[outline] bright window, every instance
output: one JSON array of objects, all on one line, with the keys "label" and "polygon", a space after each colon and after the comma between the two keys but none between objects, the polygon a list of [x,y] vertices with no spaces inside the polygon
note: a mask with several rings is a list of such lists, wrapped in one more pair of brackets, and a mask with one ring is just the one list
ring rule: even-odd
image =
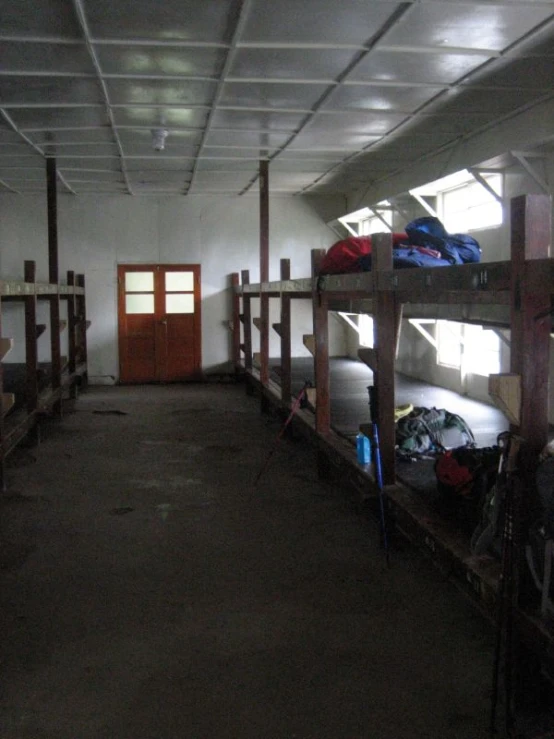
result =
[{"label": "bright window", "polygon": [[473,374],[486,376],[500,372],[500,339],[494,331],[485,329],[481,326],[447,321],[437,321],[437,362],[441,365],[460,369],[465,374]]},{"label": "bright window", "polygon": [[374,345],[374,332],[373,319],[371,316],[364,314],[360,314],[358,318],[359,342],[361,347],[368,347],[372,348]]},{"label": "bright window", "polygon": [[[375,215],[371,215],[359,222],[359,236],[365,236],[377,233],[382,233],[387,231],[392,231],[392,209],[381,210],[377,207],[373,210],[378,213],[381,217]],[[388,201],[384,201],[382,205],[388,205]]]},{"label": "bright window", "polygon": [[[498,226],[502,224],[503,218],[502,204],[481,184],[474,179],[465,183],[438,193],[438,203],[439,215],[448,233],[466,233],[473,230]],[[484,175],[484,178],[490,186],[498,195],[502,197],[502,179],[501,174]]]}]

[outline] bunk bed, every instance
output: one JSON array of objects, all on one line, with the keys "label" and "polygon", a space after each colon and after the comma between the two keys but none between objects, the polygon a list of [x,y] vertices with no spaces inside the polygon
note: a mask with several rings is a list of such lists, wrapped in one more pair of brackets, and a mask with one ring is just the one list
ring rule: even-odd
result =
[{"label": "bunk bed", "polygon": [[[90,324],[86,316],[85,277],[68,270],[66,284],[36,282],[36,265],[34,261],[24,261],[24,280],[0,280],[0,379],[0,396],[2,400],[2,413],[0,417],[0,484],[3,491],[6,486],[6,462],[9,455],[24,438],[31,434],[38,440],[38,421],[42,415],[54,413],[58,416],[61,412],[61,402],[63,397],[75,398],[79,388],[85,388],[88,380],[87,369],[87,343],[86,332]],[[20,304],[24,310],[25,322],[25,363],[4,363],[18,338],[2,337],[2,305],[7,302]],[[39,362],[39,342],[47,327],[46,323],[37,323],[37,304],[39,300],[48,302],[50,319],[50,362]],[[67,355],[62,356],[61,334],[67,330]],[[60,301],[66,303],[65,318],[60,318]]]},{"label": "bunk bed", "polygon": [[[551,240],[551,203],[549,198],[541,195],[516,197],[511,204],[511,260],[503,262],[468,264],[450,267],[392,270],[392,234],[374,235],[372,272],[320,276],[319,269],[325,250],[312,250],[312,276],[291,280],[290,259],[281,260],[281,280],[250,285],[248,270],[231,275],[233,316],[231,322],[233,358],[237,374],[244,375],[248,386],[261,392],[262,406],[272,404],[287,414],[292,406],[291,371],[291,299],[311,299],[313,307],[313,334],[303,337],[314,358],[315,389],[309,391],[312,410],[299,410],[294,419],[295,426],[315,445],[320,471],[327,476],[334,469],[366,497],[378,492],[372,472],[358,465],[354,446],[331,428],[328,333],[329,310],[373,314],[376,347],[359,350],[359,358],[373,370],[377,404],[377,419],[380,434],[383,472],[388,510],[396,529],[421,548],[473,598],[484,613],[493,619],[497,617],[500,563],[492,557],[473,557],[466,537],[454,529],[397,478],[395,447],[395,361],[402,318],[433,318],[475,323],[511,330],[511,365],[505,388],[519,393],[520,400],[510,428],[524,439],[521,469],[524,489],[531,489],[534,470],[540,453],[548,439],[548,393],[549,349],[554,297],[554,259],[548,258]],[[520,600],[516,617],[518,634],[554,678],[554,628],[538,609]],[[269,320],[263,303],[275,297],[281,301],[280,321],[271,327],[281,336],[280,384],[271,379],[268,351]],[[252,325],[260,331],[260,351],[256,357],[252,352]],[[261,317],[252,317],[251,299],[260,297]]]}]

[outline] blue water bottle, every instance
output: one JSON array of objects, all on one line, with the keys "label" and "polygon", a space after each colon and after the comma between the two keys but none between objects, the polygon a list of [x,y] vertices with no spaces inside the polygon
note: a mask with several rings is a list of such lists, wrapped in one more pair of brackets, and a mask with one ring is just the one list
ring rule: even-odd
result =
[{"label": "blue water bottle", "polygon": [[360,432],[356,435],[357,458],[358,462],[363,465],[369,465],[371,462],[371,455],[370,442],[369,438]]}]

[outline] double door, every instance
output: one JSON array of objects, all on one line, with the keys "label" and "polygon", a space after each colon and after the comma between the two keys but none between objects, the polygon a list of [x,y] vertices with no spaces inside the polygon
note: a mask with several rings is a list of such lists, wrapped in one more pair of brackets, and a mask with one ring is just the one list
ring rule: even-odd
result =
[{"label": "double door", "polygon": [[200,265],[134,265],[118,265],[118,306],[120,381],[124,383],[173,382],[199,379],[201,374],[201,320]]}]

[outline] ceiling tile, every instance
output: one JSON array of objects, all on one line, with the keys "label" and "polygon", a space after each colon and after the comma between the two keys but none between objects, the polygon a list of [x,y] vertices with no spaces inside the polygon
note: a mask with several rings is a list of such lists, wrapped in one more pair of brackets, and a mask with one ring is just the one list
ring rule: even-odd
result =
[{"label": "ceiling tile", "polygon": [[50,143],[62,145],[66,144],[70,145],[79,144],[105,144],[114,142],[114,136],[111,127],[107,126],[104,127],[94,128],[34,131],[29,131],[25,133],[33,142],[40,146]]},{"label": "ceiling tile", "polygon": [[347,133],[340,131],[316,131],[309,128],[296,137],[288,148],[288,150],[301,149],[306,149],[315,152],[319,155],[320,151],[327,150],[336,154],[337,150],[351,151],[355,151],[366,146],[380,137],[351,133]]},{"label": "ceiling tile", "polygon": [[229,190],[236,191],[241,189],[247,185],[251,179],[251,172],[245,172],[235,171],[229,172],[207,171],[197,171],[194,181],[194,185],[212,188],[215,190]]},{"label": "ceiling tile", "polygon": [[9,71],[33,73],[34,72],[49,73],[82,74],[89,74],[95,77],[95,71],[89,55],[84,44],[76,45],[49,43],[24,43],[13,41],[2,41],[2,73]]},{"label": "ceiling tile", "polygon": [[227,49],[215,48],[179,48],[148,46],[126,46],[104,45],[98,44],[95,48],[103,74],[137,75],[205,76],[204,77],[218,76],[223,66],[227,53]]},{"label": "ceiling tile", "polygon": [[341,135],[345,133],[358,133],[373,136],[381,136],[396,127],[406,118],[406,114],[388,113],[390,112],[376,113],[351,112],[347,115],[332,113],[319,113],[315,117],[307,130],[311,132],[326,132],[331,133],[339,129]]},{"label": "ceiling tile", "polygon": [[204,126],[208,115],[208,109],[180,108],[171,108],[165,105],[160,107],[122,107],[113,109],[116,126],[139,126],[172,128],[172,126],[188,128],[200,128]]},{"label": "ceiling tile", "polygon": [[268,111],[244,110],[239,111],[233,110],[225,110],[217,109],[214,114],[212,121],[212,125],[217,128],[242,128],[272,131],[276,132],[281,131],[294,131],[301,123],[306,116],[301,113],[289,113]]},{"label": "ceiling tile", "polygon": [[224,159],[206,159],[201,157],[198,161],[197,171],[199,172],[203,171],[210,172],[218,171],[221,172],[233,172],[237,171],[244,172],[249,172],[252,176],[258,173],[258,162],[253,160],[237,160],[231,161]]},{"label": "ceiling tile", "polygon": [[2,2],[1,8],[2,28],[2,34],[26,37],[40,36],[45,37],[81,38],[81,34],[74,12],[66,0],[42,0],[38,2],[34,0],[17,0],[17,2]]},{"label": "ceiling tile", "polygon": [[192,169],[194,161],[193,157],[171,158],[162,158],[154,157],[150,159],[132,158],[126,157],[125,162],[128,173],[132,176],[135,172],[148,171],[162,171],[169,172],[178,171],[182,173]]},{"label": "ceiling tile", "polygon": [[213,99],[216,91],[216,84],[208,82],[184,81],[145,80],[131,79],[120,79],[116,80],[110,79],[107,83],[109,98],[112,104],[125,104],[156,105],[160,104],[169,105],[210,105]]},{"label": "ceiling tile", "polygon": [[353,59],[356,52],[342,49],[262,49],[243,48],[238,51],[229,73],[229,77],[264,78],[322,80],[331,80],[337,77]]},{"label": "ceiling tile", "polygon": [[217,2],[199,2],[195,0],[165,0],[163,4],[145,0],[87,0],[85,6],[93,38],[126,39],[137,39],[148,38],[166,41],[188,40],[225,43],[229,41],[238,16],[239,0],[217,0]]},{"label": "ceiling tile", "polygon": [[362,45],[376,33],[398,6],[393,2],[369,3],[365,0],[343,0],[339,3],[334,0],[281,0],[277,3],[268,3],[264,0],[256,0],[248,18],[243,40],[253,42],[267,41],[310,42],[318,42]]},{"label": "ceiling tile", "polygon": [[300,109],[312,108],[328,88],[328,84],[302,84],[284,83],[280,84],[262,83],[240,83],[228,82],[224,85],[222,95],[218,103],[222,105],[260,107],[293,108]]},{"label": "ceiling tile", "polygon": [[186,145],[178,142],[166,141],[166,145],[163,151],[157,152],[153,147],[151,143],[138,144],[125,144],[122,146],[125,157],[153,157],[158,159],[176,157],[181,158],[194,157],[199,147]]},{"label": "ceiling tile", "polygon": [[68,157],[72,158],[79,157],[87,158],[92,157],[109,157],[118,155],[118,149],[115,143],[111,144],[92,144],[88,146],[78,145],[69,145],[43,144],[42,148],[45,154],[49,156],[54,156],[61,160]]},{"label": "ceiling tile", "polygon": [[99,84],[95,79],[81,78],[24,76],[24,77],[0,77],[0,97],[3,107],[7,107],[11,104],[67,104],[73,103],[86,104],[103,104],[104,100]]},{"label": "ceiling tile", "polygon": [[386,111],[413,111],[432,98],[445,87],[441,86],[430,87],[408,86],[394,87],[367,85],[343,85],[337,89],[323,107],[323,110],[329,109],[352,110],[376,109]]},{"label": "ceiling tile", "polygon": [[474,54],[470,55],[454,54],[443,52],[430,54],[406,52],[390,52],[377,50],[365,58],[349,77],[350,80],[379,80],[397,82],[435,84],[452,84],[488,60],[488,56]]},{"label": "ceiling tile", "polygon": [[270,162],[270,182],[274,173],[317,173],[317,177],[330,169],[335,164],[330,161],[311,159],[307,160],[278,157]]},{"label": "ceiling tile", "polygon": [[10,116],[20,129],[34,129],[67,128],[100,127],[108,125],[108,117],[104,106],[91,107],[53,108],[23,108],[10,110]]},{"label": "ceiling tile", "polygon": [[172,171],[156,170],[138,170],[129,172],[129,178],[132,186],[139,185],[155,185],[166,184],[170,186],[179,186],[190,180],[192,170],[176,170]]},{"label": "ceiling tile", "polygon": [[69,157],[71,158],[56,159],[61,170],[69,170],[96,169],[116,171],[121,171],[121,166],[120,159],[115,157],[87,158]]},{"label": "ceiling tile", "polygon": [[124,184],[124,179],[121,171],[107,171],[96,169],[92,166],[87,168],[71,169],[65,168],[62,164],[58,169],[60,173],[69,183],[86,182],[113,183],[119,183]]},{"label": "ceiling tile", "polygon": [[446,3],[432,2],[414,4],[408,14],[403,17],[387,36],[386,44],[413,45],[448,47],[464,47],[476,49],[488,49],[500,51],[513,43],[516,39],[553,14],[551,5],[525,3],[524,7],[514,3],[468,3],[458,2]]},{"label": "ceiling tile", "polygon": [[225,147],[229,146],[238,147],[253,147],[259,150],[272,151],[285,143],[290,137],[292,133],[279,133],[268,131],[239,131],[219,130],[211,128],[206,138],[205,146],[210,147]]},{"label": "ceiling tile", "polygon": [[204,159],[241,160],[248,160],[258,162],[260,158],[267,158],[263,148],[233,148],[217,146],[207,146],[203,148],[201,157]]},{"label": "ceiling tile", "polygon": [[27,153],[14,155],[16,154],[8,149],[5,151],[1,149],[0,162],[0,168],[41,167],[45,173],[46,170],[46,165],[43,157],[37,153],[33,153],[33,150],[27,148]]},{"label": "ceiling tile", "polygon": [[100,183],[94,182],[81,182],[75,184],[74,188],[77,194],[82,193],[126,193],[128,192],[126,184],[104,182]]}]

